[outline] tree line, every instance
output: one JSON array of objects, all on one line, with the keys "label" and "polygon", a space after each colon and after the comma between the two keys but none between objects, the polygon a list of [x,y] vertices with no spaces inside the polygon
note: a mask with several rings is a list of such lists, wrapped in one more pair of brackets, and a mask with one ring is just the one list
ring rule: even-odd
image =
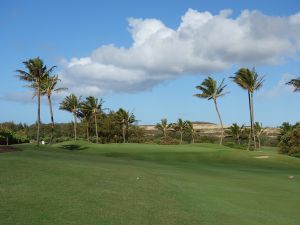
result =
[{"label": "tree line", "polygon": [[[55,66],[48,68],[41,59],[38,57],[23,62],[26,70],[17,70],[19,78],[29,84],[28,86],[33,90],[34,94],[37,98],[37,129],[36,140],[38,145],[40,142],[40,102],[41,96],[47,96],[51,121],[51,134],[50,143],[53,139],[54,127],[54,117],[52,107],[51,96],[55,93],[68,89],[64,87],[58,87],[59,79],[58,75],[54,74]],[[69,94],[60,104],[60,109],[70,112],[73,116],[73,121],[74,139],[77,140],[77,121],[78,119],[84,123],[86,128],[86,136],[89,140],[89,129],[93,123],[96,140],[96,143],[99,143],[99,133],[98,126],[100,117],[105,114],[102,108],[103,100],[92,96],[87,96],[84,100],[73,94]],[[263,85],[264,81],[264,77],[259,75],[255,69],[240,68],[230,79],[241,88],[247,92],[249,110],[250,128],[248,139],[248,148],[256,149],[261,144],[254,126],[258,127],[259,123],[255,123],[254,110],[254,92],[260,89]],[[217,99],[227,94],[225,82],[224,78],[219,85],[212,77],[208,76],[201,84],[195,87],[199,92],[195,96],[213,101],[220,124],[222,133],[220,139],[220,144],[223,144],[224,134],[224,127],[220,111],[218,107]],[[122,132],[122,138],[124,143],[128,138],[128,130],[131,124],[135,122],[135,116],[131,113],[123,109],[119,109],[116,113],[116,117],[120,124]],[[169,125],[180,133],[181,137],[180,142],[182,142],[182,136],[183,132],[193,132],[193,124],[189,121],[183,121],[179,119],[176,124]],[[300,90],[300,77],[291,80],[286,84],[293,86],[295,92]],[[156,128],[163,131],[166,136],[166,129],[170,128],[165,118],[160,123],[156,125]]]}]

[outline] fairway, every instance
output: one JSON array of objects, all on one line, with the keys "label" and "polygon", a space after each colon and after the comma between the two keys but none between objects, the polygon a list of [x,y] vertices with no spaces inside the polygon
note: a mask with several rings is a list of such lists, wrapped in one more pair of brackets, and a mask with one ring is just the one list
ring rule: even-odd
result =
[{"label": "fairway", "polygon": [[300,159],[277,154],[275,148],[265,148],[261,151],[252,152],[234,149],[212,144],[203,144],[168,146],[137,144],[110,144],[104,145],[88,144],[84,142],[65,142],[51,147],[45,146],[22,145],[16,146],[23,151],[0,154],[0,225],[7,225],[100,225],[118,224],[127,225],[167,224],[228,225],[300,225]]}]

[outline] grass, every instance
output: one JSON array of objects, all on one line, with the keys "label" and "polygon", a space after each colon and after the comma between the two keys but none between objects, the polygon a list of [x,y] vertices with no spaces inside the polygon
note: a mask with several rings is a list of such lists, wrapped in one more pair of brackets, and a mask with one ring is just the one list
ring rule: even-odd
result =
[{"label": "grass", "polygon": [[[212,144],[205,144],[174,146],[167,146],[136,144],[115,144],[103,145],[89,144],[82,142],[68,142],[57,145],[36,147],[32,145],[23,145],[17,146],[24,151],[0,154],[0,225],[99,225],[120,224],[137,225],[157,224],[169,225],[174,224],[233,225],[299,225],[300,217],[300,159],[277,154],[274,148],[265,148],[259,152],[251,152],[223,147]],[[257,159],[256,156],[269,156],[269,158]],[[294,180],[288,177],[294,175]]]}]

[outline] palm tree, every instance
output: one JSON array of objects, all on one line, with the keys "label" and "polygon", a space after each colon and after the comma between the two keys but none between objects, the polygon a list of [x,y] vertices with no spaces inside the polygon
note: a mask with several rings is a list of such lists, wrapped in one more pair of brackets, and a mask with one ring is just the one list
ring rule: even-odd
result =
[{"label": "palm tree", "polygon": [[184,128],[185,132],[189,133],[191,135],[192,139],[192,144],[194,144],[194,139],[196,132],[191,121],[187,120],[184,122]]},{"label": "palm tree", "polygon": [[257,137],[258,143],[258,147],[260,150],[261,146],[261,139],[260,141],[261,136],[265,133],[265,130],[259,122],[256,122],[254,125],[254,129],[256,137]]},{"label": "palm tree", "polygon": [[128,140],[128,133],[130,124],[131,124],[137,121],[136,120],[134,114],[129,112],[130,111],[125,111],[124,109],[120,108],[116,113],[117,117],[120,122],[122,126],[122,129],[123,143],[126,143],[126,136]]},{"label": "palm tree", "polygon": [[179,132],[180,134],[180,144],[182,144],[182,139],[184,131],[185,125],[184,121],[180,118],[179,118],[176,124],[175,122],[172,126],[174,130]]},{"label": "palm tree", "polygon": [[[40,88],[41,94],[47,96],[51,119],[51,136],[50,143],[52,143],[54,131],[54,118],[53,114],[51,97],[54,92],[57,92],[55,93],[65,90],[67,90],[67,88],[57,88],[57,85],[60,80],[58,77],[58,75],[52,76],[46,75],[42,80]],[[32,86],[35,88],[36,88],[34,85]]]},{"label": "palm tree", "polygon": [[300,77],[299,77],[295,79],[293,79],[285,84],[289,85],[291,85],[295,88],[294,89],[295,92],[300,91]]},{"label": "palm tree", "polygon": [[161,123],[157,123],[155,127],[157,129],[163,132],[164,138],[168,137],[167,136],[167,130],[171,128],[173,124],[169,124],[167,123],[167,119],[163,118],[165,119],[161,119]]},{"label": "palm tree", "polygon": [[233,123],[232,126],[229,127],[229,133],[237,140],[239,145],[240,145],[240,138],[242,134],[244,129],[244,125],[241,126],[241,127],[235,123]]},{"label": "palm tree", "polygon": [[37,95],[38,99],[37,121],[37,143],[39,146],[40,140],[40,103],[41,89],[41,85],[43,78],[51,74],[55,66],[54,66],[49,69],[47,67],[39,57],[37,57],[23,62],[27,71],[23,70],[17,70],[19,79],[30,83],[29,87],[33,87],[31,86],[34,85],[35,89],[34,93]]},{"label": "palm tree", "polygon": [[[254,114],[253,95],[254,91],[258,90],[263,86],[264,78],[265,77],[260,77],[257,73],[254,68],[251,70],[247,68],[241,68],[236,72],[234,77],[231,77],[236,84],[242,88],[242,89],[247,90],[248,94],[248,98],[250,117],[250,121],[251,125],[250,132],[250,136],[252,135],[254,146],[254,150],[256,147],[256,139],[254,129]],[[250,139],[252,138],[249,138],[248,146],[248,150],[250,147]]]},{"label": "palm tree", "polygon": [[72,113],[74,118],[74,138],[76,142],[77,136],[77,118],[79,114],[79,108],[81,103],[80,102],[80,98],[78,98],[73,94],[68,95],[70,96],[66,96],[64,100],[60,103],[60,107],[59,108],[60,110],[64,110]]},{"label": "palm tree", "polygon": [[92,113],[90,111],[86,110],[85,110],[81,108],[79,113],[78,115],[81,120],[85,125],[86,131],[86,138],[88,142],[89,140],[89,127],[92,116]]},{"label": "palm tree", "polygon": [[201,93],[193,95],[200,98],[204,98],[209,100],[213,100],[214,102],[215,107],[221,126],[222,132],[221,137],[220,144],[222,144],[224,135],[224,129],[223,124],[220,113],[218,109],[217,98],[225,95],[227,93],[223,91],[225,90],[226,85],[224,85],[224,80],[226,79],[223,79],[219,86],[217,86],[217,82],[211,77],[210,76],[204,80],[199,86],[196,86],[197,89],[201,91]]},{"label": "palm tree", "polygon": [[89,112],[92,114],[94,118],[95,128],[96,139],[96,143],[98,143],[98,129],[97,116],[101,113],[102,103],[103,105],[103,101],[102,99],[98,100],[99,99],[92,96],[90,96],[86,98],[86,101],[82,102],[81,107],[80,107],[83,112]]}]

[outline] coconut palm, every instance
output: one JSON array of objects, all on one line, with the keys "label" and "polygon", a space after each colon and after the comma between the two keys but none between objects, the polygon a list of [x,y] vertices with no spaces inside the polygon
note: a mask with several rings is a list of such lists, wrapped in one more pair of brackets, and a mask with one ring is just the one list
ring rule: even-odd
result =
[{"label": "coconut palm", "polygon": [[80,107],[83,112],[90,112],[93,117],[94,117],[95,129],[96,139],[96,143],[98,143],[98,129],[97,116],[101,113],[103,101],[102,99],[98,100],[99,99],[92,96],[90,96],[86,98],[86,101],[82,102],[81,106]]},{"label": "coconut palm", "polygon": [[38,95],[37,96],[38,101],[37,120],[37,143],[39,146],[40,140],[40,106],[41,88],[42,80],[47,76],[52,73],[53,69],[54,70],[55,66],[54,66],[49,69],[47,67],[42,60],[38,57],[23,62],[27,71],[23,70],[17,70],[18,76],[20,80],[23,80],[29,83],[28,87],[35,87],[34,94]]},{"label": "coconut palm", "polygon": [[299,77],[295,79],[293,79],[285,84],[289,85],[291,85],[295,88],[294,89],[295,92],[300,91],[300,77]]},{"label": "coconut palm", "polygon": [[200,98],[204,98],[209,100],[213,100],[215,107],[221,126],[222,131],[221,135],[220,144],[222,144],[224,135],[224,128],[220,113],[218,109],[217,98],[225,95],[227,93],[223,91],[225,90],[226,85],[224,85],[224,80],[226,79],[223,79],[219,86],[218,86],[216,81],[211,77],[210,76],[204,80],[199,86],[196,86],[197,89],[201,91],[201,93],[193,95]]},{"label": "coconut palm", "polygon": [[260,150],[261,146],[261,137],[265,132],[265,130],[259,122],[256,122],[254,125],[254,129],[256,137],[257,137],[258,143],[258,147]]},{"label": "coconut palm", "polygon": [[180,134],[180,144],[182,144],[182,140],[184,131],[185,125],[184,121],[180,118],[177,120],[177,123],[174,123],[172,126],[174,130],[179,132]]},{"label": "coconut palm", "polygon": [[240,126],[235,123],[233,123],[232,126],[229,127],[229,133],[237,140],[239,145],[240,145],[240,138],[242,134],[244,129],[244,125]]},{"label": "coconut palm", "polygon": [[155,127],[157,129],[161,131],[161,133],[162,131],[165,139],[167,137],[167,133],[168,129],[170,129],[171,128],[173,124],[169,124],[167,123],[167,119],[163,118],[165,119],[161,119],[161,123],[157,123]]},{"label": "coconut palm", "polygon": [[122,129],[123,143],[126,143],[126,136],[128,139],[128,133],[130,124],[131,124],[137,121],[136,120],[134,114],[129,112],[130,111],[125,111],[124,109],[120,108],[116,113],[117,117],[120,122],[122,126]]},{"label": "coconut palm", "polygon": [[85,123],[86,134],[86,138],[88,142],[89,140],[89,130],[90,122],[92,118],[92,113],[90,111],[86,110],[84,110],[81,108],[78,114],[78,116],[81,120],[84,125]]},{"label": "coconut palm", "polygon": [[[41,95],[43,95],[47,96],[51,119],[51,136],[50,143],[52,143],[54,131],[54,118],[53,114],[51,97],[53,93],[58,92],[65,90],[67,90],[67,88],[63,88],[63,87],[58,88],[57,85],[60,80],[58,77],[58,75],[52,76],[46,75],[42,80],[40,88],[41,92]],[[34,88],[36,88],[35,86]]]},{"label": "coconut palm", "polygon": [[184,131],[190,134],[192,139],[192,144],[194,144],[194,140],[196,132],[191,121],[187,120],[184,122]]},{"label": "coconut palm", "polygon": [[64,110],[72,113],[74,118],[74,138],[76,142],[77,136],[77,118],[79,115],[79,109],[81,104],[80,99],[81,98],[77,98],[74,94],[70,94],[69,96],[66,96],[64,100],[60,103],[60,107],[59,108],[60,110]]},{"label": "coconut palm", "polygon": [[[254,112],[253,97],[253,93],[258,90],[263,86],[264,78],[258,75],[254,68],[251,70],[247,68],[240,68],[235,74],[235,76],[231,77],[236,84],[242,88],[242,89],[247,90],[248,94],[248,98],[250,117],[250,125],[251,123],[250,132],[250,136],[252,135],[253,142],[254,146],[254,150],[256,147],[256,139],[254,129]],[[248,146],[248,150],[250,147],[250,139],[252,138],[249,138]]]}]

